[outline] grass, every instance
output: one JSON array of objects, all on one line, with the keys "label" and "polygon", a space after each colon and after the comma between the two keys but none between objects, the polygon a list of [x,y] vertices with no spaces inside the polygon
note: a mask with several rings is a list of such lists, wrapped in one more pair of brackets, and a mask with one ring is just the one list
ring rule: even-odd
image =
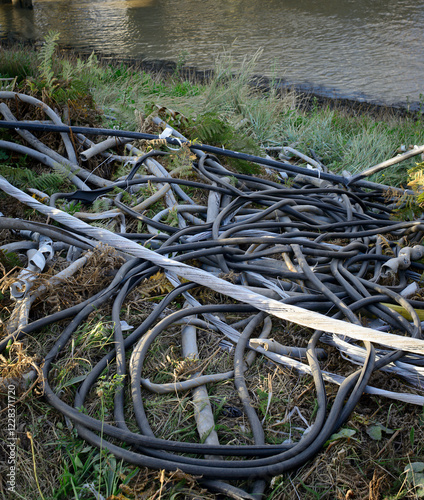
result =
[{"label": "grass", "polygon": [[[281,96],[274,91],[259,92],[247,85],[250,64],[241,68],[243,78],[229,79],[232,68],[219,71],[209,84],[185,82],[184,93],[174,91],[182,89],[175,76],[158,83],[157,76],[128,71],[118,77],[113,68],[108,67],[99,82],[89,82],[96,103],[104,110],[113,109],[117,120],[113,123],[124,128],[134,129],[134,113],[140,117],[140,121],[143,125],[153,110],[160,108],[166,120],[184,130],[190,138],[197,138],[208,143],[254,153],[258,145],[292,146],[307,154],[312,149],[328,167],[337,172],[348,171],[353,174],[392,156],[394,151],[401,145],[420,144],[424,141],[422,119],[418,116],[400,117],[388,110],[380,121],[368,114],[352,115],[348,110],[317,106],[307,112],[302,110],[302,97],[289,92]],[[407,169],[415,164],[413,160],[375,177],[388,183],[405,182]],[[113,91],[108,87],[113,84]]]},{"label": "grass", "polygon": [[[290,91],[281,94],[272,89],[260,90],[248,84],[259,52],[236,69],[229,53],[217,57],[214,74],[209,81],[182,78],[179,73],[155,74],[119,63],[103,63],[95,57],[64,56],[53,50],[54,38],[52,34],[49,44],[36,58],[27,48],[14,47],[0,51],[0,78],[17,77],[18,91],[33,93],[60,108],[67,104],[73,123],[96,124],[131,130],[153,131],[151,117],[158,113],[190,138],[236,150],[262,154],[265,146],[292,146],[309,156],[312,150],[332,171],[356,173],[389,157],[402,145],[424,144],[423,118],[415,114],[403,116],[388,110],[377,115],[327,103],[323,105]],[[45,499],[92,498],[99,494],[106,498],[164,500],[197,498],[211,499],[219,498],[202,489],[193,478],[180,472],[170,474],[130,466],[79,439],[70,422],[44,402],[38,389],[21,387],[16,407],[19,421],[18,469],[20,498],[31,500],[43,495]],[[265,493],[265,500],[366,498],[391,500],[417,498],[404,470],[410,463],[422,461],[424,454],[424,415],[423,410],[365,395],[345,426],[350,431],[331,440],[320,454],[301,468],[273,479]],[[269,439],[275,442],[298,438],[314,417],[315,397],[308,377],[261,362],[247,373],[247,384]],[[66,400],[72,404],[76,385],[100,357],[102,349],[110,342],[110,312],[106,306],[92,315],[64,356],[55,361],[56,389],[63,391]],[[87,268],[49,295],[49,300],[34,307],[35,317],[40,317],[80,301],[104,287],[120,264],[119,258],[100,249]],[[197,440],[193,406],[188,395],[147,396],[146,405],[153,430],[164,437],[190,441]],[[237,403],[224,381],[209,390],[221,443],[251,443],[251,434]],[[152,346],[144,375],[159,383],[189,374],[193,366],[182,363],[176,330],[170,329]],[[50,177],[57,174],[36,171],[31,163],[0,151],[0,174],[25,187],[37,178],[42,180],[41,188],[53,191],[71,189],[62,179]],[[0,358],[0,376],[7,379],[17,360],[38,360],[48,351],[61,329],[44,330]],[[139,297],[155,298],[166,293],[167,281],[157,276],[133,290],[130,303],[121,316],[130,324],[136,326],[146,317],[151,305]],[[87,408],[94,415],[109,420],[113,418],[113,394],[122,381],[115,378],[112,364],[90,393]],[[281,343],[303,345],[308,334],[299,328],[276,322],[273,337]],[[416,163],[411,161],[379,174],[376,179],[394,185],[406,182],[407,169]],[[199,346],[199,357],[204,360],[212,356],[218,345],[204,331]],[[205,372],[230,370],[230,356],[225,352],[205,366]],[[0,314],[4,322],[13,307],[7,295],[7,281],[5,277],[0,283],[4,307]],[[170,158],[170,165],[186,174],[189,158],[182,154]],[[0,255],[0,262],[11,274],[20,261],[16,256]],[[379,384],[397,390],[402,382],[381,374]],[[21,216],[22,206],[1,206],[9,216]],[[339,357],[331,352],[326,369],[339,368]],[[0,474],[5,473],[4,450],[0,444]],[[248,171],[247,165],[232,163],[229,168]],[[126,167],[118,164],[114,176],[122,175]],[[133,417],[131,408],[127,408],[128,422]],[[370,432],[371,428],[380,428],[381,435]],[[0,497],[8,498],[0,487]]]}]

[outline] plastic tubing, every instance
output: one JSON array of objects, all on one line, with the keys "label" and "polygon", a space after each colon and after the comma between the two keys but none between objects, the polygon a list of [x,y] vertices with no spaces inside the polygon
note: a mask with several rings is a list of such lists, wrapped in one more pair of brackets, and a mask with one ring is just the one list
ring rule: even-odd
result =
[{"label": "plastic tubing", "polygon": [[11,142],[0,140],[0,149],[3,149],[13,151],[22,155],[27,155],[37,160],[63,176],[71,181],[75,186],[84,191],[91,189],[83,183],[75,174],[68,172],[64,166],[60,163],[54,160],[49,156],[26,146],[25,146]]},{"label": "plastic tubing", "polygon": [[[64,157],[44,144],[28,131],[19,129],[15,131],[35,149],[41,153],[46,155],[62,166],[62,170],[77,187],[84,190],[89,190],[85,183],[75,182],[73,177],[63,168],[65,166],[78,177],[87,180],[89,177],[91,184],[101,187],[106,186],[111,184],[111,181],[108,181],[84,169],[78,165],[76,158],[72,161]],[[15,118],[5,103],[0,103],[0,112],[8,119],[15,119]]]},{"label": "plastic tubing", "polygon": [[112,137],[92,146],[88,149],[80,153],[80,156],[83,161],[86,161],[96,155],[107,150],[112,147],[121,145],[131,141],[133,139],[122,137]]},{"label": "plastic tubing", "polygon": [[[208,310],[212,307],[213,308],[214,306],[206,306],[206,310]],[[88,437],[86,432],[84,430],[84,434],[86,438]],[[170,318],[168,318],[167,321],[168,322],[172,319]],[[78,405],[80,402],[81,401],[77,401],[76,404]],[[198,312],[193,310],[192,312],[196,313]],[[144,339],[147,337],[143,337],[143,341],[144,343]],[[183,311],[184,314],[187,314],[185,313],[187,312]],[[233,308],[235,307],[233,306],[232,306]],[[177,313],[180,314],[182,313]],[[225,448],[224,446],[223,448]],[[215,307],[216,309],[216,306]]]},{"label": "plastic tubing", "polygon": [[[131,260],[120,269],[112,284],[82,306],[24,328],[22,335],[65,315],[73,318],[47,357],[45,370],[46,396],[51,403],[75,422],[80,435],[98,446],[102,445],[120,457],[137,464],[170,470],[179,469],[209,478],[223,479],[269,477],[298,466],[317,452],[325,441],[348,417],[363,392],[371,390],[368,384],[372,372],[404,359],[419,365],[423,351],[419,320],[414,313],[414,303],[398,295],[399,284],[391,289],[365,279],[366,274],[377,277],[377,264],[388,259],[370,246],[382,233],[411,241],[422,233],[423,227],[420,221],[407,225],[391,221],[379,195],[347,191],[329,185],[325,188],[311,188],[309,182],[301,189],[279,189],[255,179],[240,179],[235,189],[221,178],[228,174],[213,158],[203,155],[199,162],[199,172],[207,181],[195,184],[209,195],[207,222],[198,218],[189,220],[197,226],[180,229],[163,227],[169,234],[162,233],[155,238],[155,254],[130,244],[130,239],[146,241],[151,235],[130,235],[124,239],[79,223],[55,210],[57,220],[71,229],[73,238],[93,244],[98,241],[108,242],[128,255],[138,255],[141,260]],[[166,441],[155,437],[144,412],[142,387],[150,386],[142,377],[143,357],[148,356],[150,345],[168,326],[185,321],[190,324],[190,314],[203,315],[205,322],[211,322],[213,332],[221,332],[237,344],[235,358],[238,391],[258,444],[247,446],[212,445]],[[313,375],[319,411],[309,433],[295,445],[264,445],[262,426],[250,403],[246,390],[245,361],[257,352],[282,363],[283,356],[258,348],[245,356],[245,350],[259,344],[253,339],[248,343],[255,326],[266,313],[316,329],[306,349],[307,366],[288,358],[283,362]],[[113,300],[112,318],[116,325],[113,349],[95,365],[77,392],[74,408],[61,401],[48,378],[52,360],[61,355],[76,328],[93,309],[109,299]],[[247,304],[201,306],[188,294],[193,284],[186,284],[176,288],[135,331],[124,338],[119,317],[125,299],[138,283],[161,268],[168,276],[178,274]],[[107,365],[116,366],[116,374],[126,375],[125,358],[135,344],[128,372],[131,378],[134,409],[141,434],[131,433],[126,426],[123,387],[115,392],[115,426],[99,422],[76,410],[84,406],[87,393]],[[322,331],[328,331],[365,343],[365,349],[357,347],[363,366],[345,380],[323,372],[319,365],[320,352],[316,343],[325,340]],[[289,296],[273,300],[236,285],[218,279],[212,274],[180,264],[191,257],[221,269],[240,270],[246,283],[266,286],[275,293],[277,289]],[[409,336],[388,335],[361,327],[356,313],[361,310],[376,314]],[[180,311],[160,320],[165,309],[181,292],[191,305],[189,311]],[[341,383],[336,399],[328,414],[324,380]],[[29,200],[1,181],[2,189],[47,215],[53,214],[46,207]],[[398,303],[413,315],[413,324],[381,304],[382,300]],[[255,312],[247,321],[229,325],[215,315]],[[106,189],[85,193],[81,191],[69,196],[90,203]],[[329,232],[336,239],[349,239],[347,244],[329,245],[319,233]],[[183,382],[155,388],[159,390],[193,389],[190,381]],[[198,382],[212,382],[228,376],[230,372],[199,378]],[[290,272],[273,252],[282,254],[292,261]],[[127,189],[143,182],[127,178],[120,186]],[[283,292],[291,284],[280,281],[286,277],[298,283],[289,293]],[[217,456],[243,457],[247,460],[216,461]],[[111,438],[132,445],[131,451],[112,443]],[[164,175],[151,181],[171,184],[174,180]],[[371,341],[387,347],[375,354]],[[249,494],[232,490],[233,495],[249,498]],[[126,214],[133,217],[134,208],[125,206]],[[206,455],[204,459],[174,453]],[[332,318],[314,314],[324,309]],[[222,194],[227,199],[220,204],[216,201]],[[396,369],[409,371],[400,362]],[[169,254],[178,255],[172,259],[161,257]],[[344,315],[351,323],[339,321]],[[411,378],[415,368],[411,365],[409,372]],[[244,328],[242,335],[234,328]],[[405,395],[404,400],[412,401],[412,397]],[[304,310],[311,307],[310,315]]]},{"label": "plastic tubing", "polygon": [[[215,147],[199,144],[192,145],[189,142],[191,148],[216,155],[221,155],[252,162],[267,166],[278,170],[293,173],[300,173],[312,177],[319,178],[343,185],[349,185],[351,178],[308,169],[277,161],[259,157],[253,155],[249,155]],[[48,131],[79,133],[87,135],[108,135],[118,137],[126,137],[134,139],[140,139],[151,140],[158,139],[158,135],[108,129],[59,125],[52,125],[40,123],[27,123],[4,121],[0,121],[0,128],[24,128],[27,130],[39,130]],[[391,187],[389,186],[358,179],[354,181],[357,186],[385,191]],[[167,137],[167,142],[174,145],[180,145],[180,141]],[[405,190],[398,190],[404,193]]]},{"label": "plastic tubing", "polygon": [[[264,165],[282,171],[286,171],[292,173],[302,173],[311,177],[317,177],[344,185],[349,181],[344,177],[333,174],[324,173],[269,159],[216,147],[197,143],[193,145],[189,142],[190,147],[196,149],[215,155],[220,155]],[[75,134],[79,133],[87,135],[102,135],[137,139],[154,140],[159,138],[157,135],[126,131],[98,128],[40,124],[0,121],[0,128],[23,128],[27,130],[37,130],[63,132],[71,132]],[[177,139],[168,137],[166,140],[169,144],[180,146],[181,142]]]},{"label": "plastic tubing", "polygon": [[97,243],[92,241],[89,239],[61,228],[55,227],[39,222],[33,222],[16,219],[12,219],[4,217],[0,217],[0,229],[26,230],[30,230],[38,232],[53,239],[58,239],[63,242],[87,250],[92,249]]},{"label": "plastic tubing", "polygon": [[[14,92],[4,91],[0,91],[0,99],[10,99],[23,101],[33,105],[38,108],[43,110],[46,115],[51,119],[54,124],[49,126],[61,127],[63,124],[59,116],[46,104],[32,96]],[[68,127],[68,130],[61,130],[61,136],[63,141],[69,158],[73,163],[77,163],[77,161],[73,145],[68,134],[70,131]],[[25,129],[25,125],[22,125],[12,128]]]}]

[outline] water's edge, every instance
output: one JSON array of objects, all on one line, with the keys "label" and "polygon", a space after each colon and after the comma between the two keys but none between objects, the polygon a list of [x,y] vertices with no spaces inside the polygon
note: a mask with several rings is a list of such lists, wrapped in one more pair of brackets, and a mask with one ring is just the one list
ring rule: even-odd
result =
[{"label": "water's edge", "polygon": [[[281,78],[273,79],[260,75],[253,75],[251,82],[253,86],[265,92],[275,88],[278,92],[285,93],[289,90],[301,95],[301,106],[305,109],[327,106],[333,109],[341,109],[355,114],[366,113],[377,117],[390,114],[394,116],[415,116],[424,114],[423,104],[417,101],[388,104],[382,101],[371,100],[364,97],[359,98],[337,93],[332,89],[310,83],[306,84],[300,84]],[[116,66],[123,64],[154,74],[161,74],[165,76],[179,75],[192,81],[207,82],[213,75],[213,69],[200,69],[194,66],[180,66],[176,61],[159,59],[118,57],[113,55],[91,50],[77,50],[73,47],[60,45],[59,49],[62,53],[72,56],[86,58],[94,52],[100,62]],[[0,46],[11,48],[15,46],[26,46],[33,47],[44,42],[37,40],[23,40],[10,36],[0,37]]]}]

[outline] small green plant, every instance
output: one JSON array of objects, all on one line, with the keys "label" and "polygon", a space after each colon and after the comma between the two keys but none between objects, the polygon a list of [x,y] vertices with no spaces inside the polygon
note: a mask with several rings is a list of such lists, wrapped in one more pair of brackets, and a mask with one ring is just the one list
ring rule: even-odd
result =
[{"label": "small green plant", "polygon": [[178,227],[178,213],[176,209],[171,209],[169,212],[167,217],[165,221],[166,224],[172,227]]},{"label": "small green plant", "polygon": [[393,218],[397,220],[415,220],[421,217],[424,204],[424,162],[415,164],[417,165],[408,171],[409,179],[408,186],[412,189],[413,194],[405,192],[401,194],[398,191],[390,189],[386,194],[386,198],[394,198],[396,201],[396,207],[393,211]]},{"label": "small green plant", "polygon": [[424,162],[415,164],[417,165],[408,171],[409,179],[408,186],[412,188],[415,194],[416,201],[421,208],[424,206]]},{"label": "small green plant", "polygon": [[[197,116],[195,120],[189,120],[185,125],[185,134],[190,138],[197,138],[197,141],[202,143],[249,154],[259,154],[259,147],[257,141],[252,137],[243,132],[243,130],[234,128],[225,117],[212,112],[207,112]],[[259,167],[251,163],[241,160],[229,158],[226,161],[237,170],[244,173],[251,174],[259,172]]]},{"label": "small green plant", "polygon": [[300,483],[305,490],[312,496],[310,497],[319,500],[325,498],[326,498],[326,494],[328,493],[328,490],[324,491],[322,491],[325,487],[320,486],[316,486],[312,487],[308,486],[302,481],[300,481]]},{"label": "small green plant", "polygon": [[30,187],[40,190],[48,194],[52,194],[56,192],[60,192],[63,188],[64,184],[68,182],[64,174],[57,172],[45,173],[39,174],[32,170],[21,165],[13,166],[5,164],[0,166],[0,175],[1,175],[18,188],[23,189]]},{"label": "small green plant", "polygon": [[409,484],[415,491],[416,498],[424,498],[424,462],[414,462],[405,467],[404,472],[406,476],[406,479]]},{"label": "small green plant", "polygon": [[108,377],[105,375],[100,376],[96,392],[101,401],[102,411],[103,413],[105,407],[113,407],[113,402],[116,391],[120,390],[123,387],[125,376],[116,374],[111,377]]},{"label": "small green plant", "polygon": [[127,484],[138,471],[138,469],[133,470],[122,461],[118,461],[115,457],[104,450],[99,450],[87,444],[83,441],[73,435],[72,439],[63,442],[62,446],[64,447],[63,470],[60,485],[53,494],[53,498],[59,500],[71,498],[92,498],[94,494],[99,498],[98,494],[106,498],[120,494],[120,484]]},{"label": "small green plant", "polygon": [[50,30],[46,36],[43,44],[38,54],[39,67],[40,75],[47,90],[50,92],[57,86],[57,79],[53,67],[53,56],[56,50],[58,42],[60,35],[57,31]]},{"label": "small green plant", "polygon": [[264,419],[267,417],[268,410],[270,402],[271,402],[272,394],[271,392],[267,393],[269,392],[263,390],[258,387],[257,390],[259,402],[258,405],[259,405],[259,409]]},{"label": "small green plant", "polygon": [[100,78],[103,74],[102,68],[99,64],[97,57],[94,52],[85,60],[78,58],[76,60],[64,59],[60,59],[61,69],[61,76],[64,80],[69,81],[73,79],[80,78],[84,77],[88,72],[92,78],[96,76]]},{"label": "small green plant", "polygon": [[169,156],[169,169],[173,172],[172,176],[178,173],[179,176],[190,175],[192,172],[192,165],[194,160],[196,160],[196,157],[186,144],[182,144],[184,145],[175,152]]},{"label": "small green plant", "polygon": [[[121,202],[130,204],[136,200],[136,197],[131,195],[131,194],[124,190],[120,188],[116,187],[115,186],[111,193],[111,195],[115,197],[119,194],[121,194]],[[139,191],[139,192],[146,193],[149,189],[149,188],[143,186]],[[151,196],[152,192],[147,196]]]},{"label": "small green plant", "polygon": [[61,210],[71,215],[73,215],[76,213],[81,211],[83,207],[82,203],[80,202],[70,201],[72,202],[64,202],[64,203],[60,205]]},{"label": "small green plant", "polygon": [[79,59],[71,63],[69,60],[57,58],[56,53],[60,36],[58,32],[51,30],[45,37],[44,43],[37,54],[38,66],[38,74],[26,80],[26,86],[32,93],[41,94],[44,100],[50,100],[58,104],[66,103],[69,100],[74,101],[90,95],[89,88],[87,84],[83,81],[84,72],[90,71],[96,73],[94,68],[98,67],[95,55],[90,56],[86,62]]},{"label": "small green plant", "polygon": [[178,75],[181,70],[186,63],[189,52],[186,50],[184,50],[180,52],[176,65],[175,73]]},{"label": "small green plant", "polygon": [[101,212],[105,211],[109,209],[111,205],[111,200],[103,197],[99,198],[93,202],[92,207],[93,212]]},{"label": "small green plant", "polygon": [[92,323],[84,326],[77,330],[76,343],[82,349],[92,349],[99,350],[104,348],[111,340],[113,336],[113,323],[106,321],[101,317],[94,318]]},{"label": "small green plant", "polygon": [[7,272],[16,267],[20,267],[23,265],[22,264],[17,254],[13,252],[9,252],[2,250],[0,250],[0,266],[4,266],[5,271]]}]

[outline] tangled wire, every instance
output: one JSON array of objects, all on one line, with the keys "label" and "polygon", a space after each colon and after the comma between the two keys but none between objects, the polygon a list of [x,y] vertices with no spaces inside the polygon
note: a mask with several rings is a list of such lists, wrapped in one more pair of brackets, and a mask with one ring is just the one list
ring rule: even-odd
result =
[{"label": "tangled wire", "polygon": [[[72,421],[81,437],[130,463],[155,469],[180,470],[202,478],[204,486],[237,498],[260,498],[268,479],[299,466],[318,453],[328,439],[347,420],[364,391],[423,406],[424,397],[413,393],[395,393],[369,386],[370,376],[379,369],[402,377],[415,386],[422,387],[424,380],[424,351],[419,313],[423,301],[414,300],[423,269],[423,222],[399,222],[391,218],[396,201],[385,193],[387,187],[364,180],[365,175],[351,178],[330,174],[321,165],[306,168],[269,158],[256,157],[196,144],[189,147],[197,156],[191,167],[197,181],[172,177],[159,161],[167,152],[153,150],[145,154],[130,144],[132,138],[157,139],[179,146],[186,140],[169,126],[161,137],[107,130],[107,134],[123,136],[127,155],[104,152],[118,142],[115,138],[103,147],[95,145],[80,133],[99,135],[101,130],[73,129],[81,144],[89,148],[79,154],[82,159],[100,155],[132,164],[130,172],[118,181],[100,178],[80,167],[74,152],[62,161],[57,153],[51,154],[30,131],[38,124],[20,122],[20,133],[32,146],[20,150],[35,157],[46,153],[44,163],[54,168],[56,163],[72,167],[69,176],[79,189],[72,193],[55,193],[42,203],[0,178],[0,188],[7,194],[59,223],[61,226],[0,217],[0,228],[34,239],[5,245],[0,250],[33,248],[26,273],[19,275],[12,291],[17,304],[0,345],[1,353],[11,341],[21,339],[66,318],[70,320],[42,362],[44,395],[49,403]],[[246,372],[257,359],[262,358],[312,376],[318,403],[314,421],[299,441],[270,445],[246,384]],[[68,274],[87,263],[81,252],[92,250],[100,241],[116,249],[125,260],[108,287],[81,303],[29,323],[29,309],[42,290],[31,288],[31,273],[40,272],[56,252],[66,251],[71,262]],[[198,358],[197,337],[205,331],[228,344],[234,366],[229,371],[205,374],[198,373],[182,381],[155,384],[143,375],[152,347],[172,325],[181,325],[182,358]],[[66,355],[65,351],[91,313],[111,300],[114,344],[78,384],[73,407],[62,399],[51,370],[56,360]],[[148,393],[165,394],[191,391],[200,443],[162,439],[154,434],[145,404]],[[251,429],[253,445],[220,444],[206,386],[231,380]],[[123,327],[122,312],[132,290],[161,271],[173,287],[142,323],[130,332]],[[124,381],[114,388],[114,423],[108,423],[89,415],[86,398],[107,368]],[[307,348],[296,345],[282,345],[271,337],[273,316],[310,328]],[[338,349],[345,361],[359,366],[348,377],[326,372],[320,366],[328,344]],[[226,169],[216,157],[231,155],[268,168],[268,177],[237,174]],[[70,215],[57,207],[59,203],[80,202],[88,207],[103,197],[112,205],[100,213],[82,212]],[[192,291],[201,286],[230,298],[229,303],[201,304]],[[250,494],[223,481],[254,479]],[[98,220],[118,220],[115,232],[87,223]],[[68,129],[49,113],[52,124],[37,127],[63,133]],[[162,199],[166,207],[150,217],[141,212]],[[329,410],[325,382],[339,385]],[[140,189],[147,184],[158,188],[152,196],[139,198]],[[18,128],[3,103],[4,127]],[[144,232],[127,231],[131,221],[141,222]],[[1,140],[0,147],[17,150],[24,147]],[[171,313],[169,308],[178,300],[184,300],[184,307]],[[186,187],[195,189],[201,204],[193,200]],[[128,419],[128,415],[134,415],[138,430]],[[0,99],[12,98],[11,93],[0,93]],[[170,223],[170,215],[175,214],[175,224]],[[149,173],[138,173],[142,165]]]}]

